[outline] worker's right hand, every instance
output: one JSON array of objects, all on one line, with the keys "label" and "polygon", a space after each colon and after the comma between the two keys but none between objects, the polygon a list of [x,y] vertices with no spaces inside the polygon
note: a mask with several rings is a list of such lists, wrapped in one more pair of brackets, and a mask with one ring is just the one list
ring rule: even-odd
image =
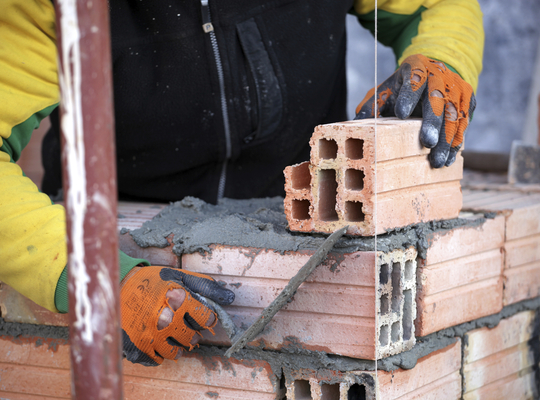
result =
[{"label": "worker's right hand", "polygon": [[179,269],[164,267],[150,266],[148,267],[135,267],[123,280],[121,286],[121,302],[123,345],[124,353],[129,361],[148,366],[156,366],[162,363],[164,359],[177,359],[182,355],[182,347],[191,350],[201,336],[200,331],[207,329],[211,331],[217,322],[216,314],[210,307],[195,298],[197,293],[223,305],[231,304],[234,299],[234,292],[224,288],[208,276]]},{"label": "worker's right hand", "polygon": [[[430,163],[433,168],[439,168],[450,165],[455,161],[456,155],[462,146],[464,134],[476,105],[476,101],[471,85],[463,80],[459,75],[451,70],[443,63],[420,54],[416,54],[406,58],[396,72],[377,87],[377,116],[396,116],[402,120],[412,115],[423,117],[420,135],[420,141],[423,146],[432,149],[429,158]],[[375,90],[371,89],[356,109],[356,119],[374,118],[375,106]]]}]

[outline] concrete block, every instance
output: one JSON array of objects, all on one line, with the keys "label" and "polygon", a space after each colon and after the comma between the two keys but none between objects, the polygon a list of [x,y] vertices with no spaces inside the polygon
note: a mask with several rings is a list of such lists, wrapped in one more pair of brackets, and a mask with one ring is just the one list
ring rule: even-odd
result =
[{"label": "concrete block", "polygon": [[461,395],[461,378],[460,374],[461,362],[461,343],[459,339],[457,342],[447,347],[432,353],[424,357],[419,359],[415,367],[409,370],[404,370],[400,369],[390,372],[382,371],[378,371],[378,380],[379,398],[385,400],[398,399],[402,400],[409,399],[459,399]]},{"label": "concrete block", "polygon": [[[388,254],[369,252],[359,252],[344,254],[330,253],[326,261],[315,270],[305,283],[301,285],[292,301],[277,314],[258,338],[250,344],[276,350],[292,345],[306,349],[367,359],[379,358],[410,349],[415,343],[413,322],[416,314],[415,293],[416,252],[412,249],[404,251],[398,250]],[[211,252],[203,255],[198,253],[182,255],[182,268],[211,275],[235,292],[236,298],[234,304],[225,308],[238,326],[248,327],[280,292],[313,253],[308,251],[280,254],[274,251],[214,245]],[[230,340],[218,324],[215,336],[204,332],[204,343],[220,345],[230,345]]]},{"label": "concrete block", "polygon": [[427,251],[425,260],[420,260],[417,278],[418,288],[417,305],[419,313],[415,322],[417,336],[424,336],[442,329],[499,312],[503,306],[503,280],[502,275],[504,259],[503,249],[505,220],[503,215],[495,218],[486,220],[482,225],[457,228],[443,232],[436,232],[429,237],[430,246]]},{"label": "concrete block", "polygon": [[388,230],[424,221],[456,218],[462,205],[460,182],[462,175],[463,159],[459,153],[454,165],[441,169],[431,169],[424,150],[420,145],[418,137],[421,120],[403,120],[382,118],[378,120],[376,138],[374,120],[352,121],[317,126],[310,141],[311,149],[311,162],[287,167],[284,172],[286,180],[285,211],[291,230],[306,232],[321,232],[330,233],[343,226],[349,225],[348,234],[368,236],[383,233]]},{"label": "concrete block", "polygon": [[464,381],[464,399],[506,398],[519,399],[538,398],[539,394],[535,385],[533,368],[538,368],[530,342],[534,341],[538,342],[538,321],[534,311],[525,311],[503,320],[494,329],[483,328],[467,332],[464,350],[464,365],[463,369]]}]

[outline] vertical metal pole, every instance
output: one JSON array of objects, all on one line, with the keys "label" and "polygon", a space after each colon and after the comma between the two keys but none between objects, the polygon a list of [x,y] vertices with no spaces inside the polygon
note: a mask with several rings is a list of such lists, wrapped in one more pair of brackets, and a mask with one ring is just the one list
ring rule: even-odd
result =
[{"label": "vertical metal pole", "polygon": [[78,399],[122,399],[122,391],[119,286],[118,243],[116,224],[116,213],[117,201],[113,119],[111,57],[109,23],[107,0],[55,0],[59,61],[59,76],[61,96],[62,158],[67,222],[69,271],[69,299],[72,387],[72,397]]}]

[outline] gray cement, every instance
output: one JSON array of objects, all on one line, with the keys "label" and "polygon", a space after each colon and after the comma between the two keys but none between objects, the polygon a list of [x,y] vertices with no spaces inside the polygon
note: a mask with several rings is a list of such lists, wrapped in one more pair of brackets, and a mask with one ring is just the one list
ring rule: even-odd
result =
[{"label": "gray cement", "polygon": [[[129,232],[140,247],[167,247],[169,243],[166,238],[173,234],[173,252],[178,255],[196,252],[210,252],[210,245],[217,244],[272,249],[278,252],[305,250],[316,250],[324,242],[326,235],[295,233],[289,231],[283,208],[283,199],[279,197],[260,199],[239,200],[225,199],[217,205],[212,205],[194,197],[186,197],[181,201],[173,203],[158,214],[150,221],[145,222],[141,228]],[[456,227],[481,225],[486,219],[481,216],[477,219],[457,219],[424,223],[395,230],[383,235],[378,235],[376,244],[374,237],[360,237],[346,236],[336,243],[332,252],[348,253],[358,251],[388,251],[407,248],[411,246],[416,247],[420,257],[424,257],[433,233],[448,231]],[[124,228],[121,233],[128,233]]]}]

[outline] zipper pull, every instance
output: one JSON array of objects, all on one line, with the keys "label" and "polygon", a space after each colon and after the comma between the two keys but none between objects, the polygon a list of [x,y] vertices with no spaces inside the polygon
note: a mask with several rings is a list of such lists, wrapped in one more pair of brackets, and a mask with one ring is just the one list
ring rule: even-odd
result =
[{"label": "zipper pull", "polygon": [[201,4],[202,20],[203,24],[202,26],[203,30],[205,33],[209,33],[213,31],[214,30],[210,17],[210,12],[208,4],[208,0],[201,0]]}]

